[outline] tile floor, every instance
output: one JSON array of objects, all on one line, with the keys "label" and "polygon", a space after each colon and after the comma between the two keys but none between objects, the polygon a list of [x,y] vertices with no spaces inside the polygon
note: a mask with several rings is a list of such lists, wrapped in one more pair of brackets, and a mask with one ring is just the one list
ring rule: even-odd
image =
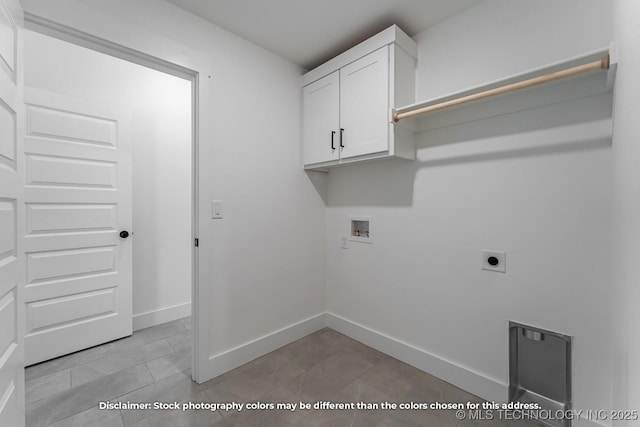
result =
[{"label": "tile floor", "polygon": [[414,426],[534,426],[539,424],[503,420],[485,421],[457,420],[453,411],[389,410],[245,410],[240,411],[115,409],[102,411],[97,406],[100,401],[145,403],[162,402],[221,402],[254,403],[301,402],[314,403],[318,401],[351,402],[482,402],[479,398],[336,332],[330,329],[323,329],[206,383],[198,385],[190,380],[191,348],[190,318],[180,320],[137,331],[130,337],[29,367],[26,371],[27,409],[27,426],[83,427],[176,426],[203,427],[244,426],[336,426],[391,427]]}]

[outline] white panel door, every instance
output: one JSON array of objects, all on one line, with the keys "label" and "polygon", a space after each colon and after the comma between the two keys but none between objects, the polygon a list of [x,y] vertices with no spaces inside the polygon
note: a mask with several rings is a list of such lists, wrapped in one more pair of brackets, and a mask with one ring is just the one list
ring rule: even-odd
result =
[{"label": "white panel door", "polygon": [[388,134],[389,122],[389,48],[386,46],[340,69],[340,108],[341,126],[343,130],[343,145],[341,157],[346,158],[388,151],[389,144]]},{"label": "white panel door", "polygon": [[25,356],[27,365],[46,360],[132,334],[132,237],[122,238],[120,232],[131,232],[132,217],[131,144],[129,137],[129,114],[120,110],[30,88],[25,88],[26,130],[24,141],[25,180],[25,226],[24,247],[26,267],[25,309],[26,316]]},{"label": "white panel door", "polygon": [[304,116],[303,121],[304,161],[305,165],[320,163],[339,159],[339,123],[340,119],[339,102],[339,72],[337,71],[305,87],[303,91],[303,106]]},{"label": "white panel door", "polygon": [[20,302],[24,291],[24,257],[21,250],[20,231],[22,224],[21,211],[22,213],[23,172],[24,164],[20,163],[19,154],[22,147],[24,105],[22,99],[22,65],[21,42],[22,11],[17,0],[0,0],[0,426],[24,426],[24,358],[22,332],[23,324]]}]

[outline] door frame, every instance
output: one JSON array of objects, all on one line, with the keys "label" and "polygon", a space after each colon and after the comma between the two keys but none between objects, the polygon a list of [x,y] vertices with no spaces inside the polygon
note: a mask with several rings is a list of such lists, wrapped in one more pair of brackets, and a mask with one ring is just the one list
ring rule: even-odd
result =
[{"label": "door frame", "polygon": [[200,189],[201,191],[199,168],[199,142],[201,134],[200,117],[206,108],[201,105],[204,92],[201,75],[206,73],[143,52],[122,44],[117,43],[35,15],[24,12],[24,25],[25,29],[40,33],[139,65],[187,80],[191,82],[191,103],[192,115],[191,132],[192,154],[191,189],[192,227],[191,309],[192,315],[192,364],[191,375],[193,380],[199,383],[205,382],[211,378],[209,366],[209,338],[207,306],[209,301],[207,286],[201,286],[199,257],[200,253],[196,244],[199,240],[199,207]]}]

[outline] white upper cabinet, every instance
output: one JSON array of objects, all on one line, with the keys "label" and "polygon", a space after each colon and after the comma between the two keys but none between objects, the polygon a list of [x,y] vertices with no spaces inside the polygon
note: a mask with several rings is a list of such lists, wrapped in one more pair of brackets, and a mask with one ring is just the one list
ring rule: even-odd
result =
[{"label": "white upper cabinet", "polygon": [[388,129],[389,101],[388,83],[389,79],[389,58],[388,47],[384,47],[348,65],[340,70],[340,123],[342,135],[341,158],[348,158],[387,151],[389,147]]},{"label": "white upper cabinet", "polygon": [[415,61],[417,45],[395,25],[309,72],[303,76],[303,131],[304,165],[306,169],[321,169],[352,162],[389,157],[416,158],[412,133],[401,127],[396,127],[392,120],[391,108],[415,101]]},{"label": "white upper cabinet", "polygon": [[340,117],[339,100],[340,96],[339,83],[340,72],[336,71],[304,87],[303,97],[304,121],[304,132],[303,136],[304,144],[304,164],[310,164],[339,160],[339,137]]}]

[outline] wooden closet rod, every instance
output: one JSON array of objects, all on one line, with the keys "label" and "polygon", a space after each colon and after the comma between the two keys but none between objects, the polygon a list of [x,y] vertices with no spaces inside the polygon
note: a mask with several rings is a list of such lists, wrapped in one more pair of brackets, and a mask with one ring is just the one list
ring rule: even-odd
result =
[{"label": "wooden closet rod", "polygon": [[469,95],[436,104],[400,113],[393,111],[393,117],[394,123],[402,119],[412,117],[450,107],[456,106],[489,97],[503,94],[509,92],[526,88],[590,71],[610,68],[610,58],[608,54],[600,60],[551,73],[511,84]]}]

